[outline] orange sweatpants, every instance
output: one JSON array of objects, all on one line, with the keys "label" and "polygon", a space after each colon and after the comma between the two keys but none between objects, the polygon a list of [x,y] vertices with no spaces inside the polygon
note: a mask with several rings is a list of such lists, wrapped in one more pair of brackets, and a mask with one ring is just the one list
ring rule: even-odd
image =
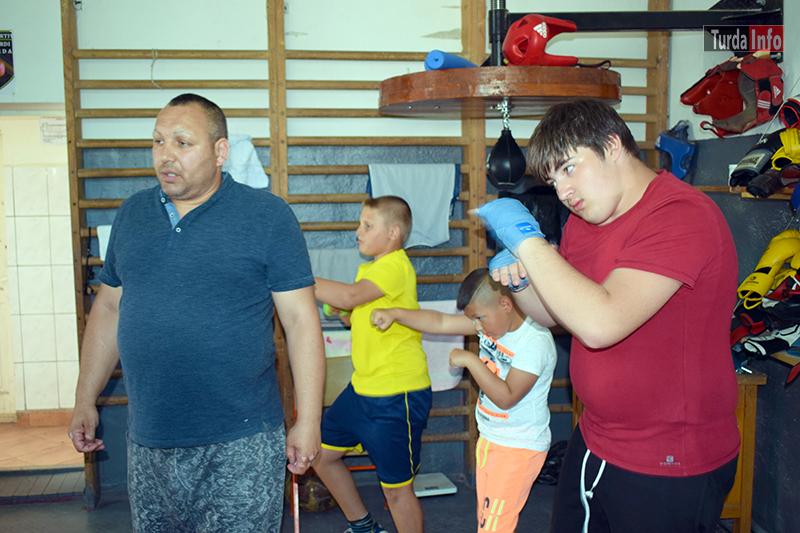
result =
[{"label": "orange sweatpants", "polygon": [[476,480],[478,533],[513,533],[517,524],[519,515],[526,502],[533,483],[542,469],[548,453],[518,448],[505,447],[490,442],[481,437],[478,441],[476,449]]}]

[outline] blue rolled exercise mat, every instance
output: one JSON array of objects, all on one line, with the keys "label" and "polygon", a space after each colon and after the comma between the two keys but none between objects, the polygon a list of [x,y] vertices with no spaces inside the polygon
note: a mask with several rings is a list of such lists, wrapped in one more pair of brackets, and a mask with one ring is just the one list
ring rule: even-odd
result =
[{"label": "blue rolled exercise mat", "polygon": [[477,65],[459,56],[437,50],[433,50],[426,56],[425,63],[425,70],[433,70],[459,68],[477,67]]}]

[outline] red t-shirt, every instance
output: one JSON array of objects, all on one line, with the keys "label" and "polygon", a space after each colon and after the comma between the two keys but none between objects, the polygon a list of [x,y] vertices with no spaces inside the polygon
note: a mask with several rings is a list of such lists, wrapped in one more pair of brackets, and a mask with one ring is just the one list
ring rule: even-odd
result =
[{"label": "red t-shirt", "polygon": [[650,320],[621,342],[604,349],[590,350],[573,338],[570,367],[572,383],[585,408],[579,423],[589,450],[616,466],[643,474],[667,476],[692,476],[713,470],[735,458],[741,441],[736,422],[737,386],[729,343],[730,321],[735,304],[738,266],[734,243],[727,224],[716,204],[702,193],[666,172],[659,172],[635,207],[605,226],[592,225],[571,215],[564,229],[560,252],[572,266],[594,281],[602,284],[615,268],[628,268],[656,273],[683,282],[681,288]]}]

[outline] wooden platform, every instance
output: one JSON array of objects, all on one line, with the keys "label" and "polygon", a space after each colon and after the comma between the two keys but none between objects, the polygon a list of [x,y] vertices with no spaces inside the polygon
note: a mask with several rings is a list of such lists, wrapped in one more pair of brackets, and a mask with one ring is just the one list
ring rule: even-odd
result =
[{"label": "wooden platform", "polygon": [[49,469],[22,471],[10,471],[0,472],[0,505],[33,501],[50,501],[57,499],[71,497],[82,497],[85,489],[85,478],[83,466],[78,468]]},{"label": "wooden platform", "polygon": [[621,78],[618,72],[600,68],[523,66],[506,66],[502,67],[483,67],[434,70],[409,74],[384,80],[380,85],[379,110],[381,114],[402,117],[431,118],[498,118],[503,116],[495,107],[508,97],[512,117],[540,116],[553,104],[576,98],[600,98],[612,105],[621,100]]}]

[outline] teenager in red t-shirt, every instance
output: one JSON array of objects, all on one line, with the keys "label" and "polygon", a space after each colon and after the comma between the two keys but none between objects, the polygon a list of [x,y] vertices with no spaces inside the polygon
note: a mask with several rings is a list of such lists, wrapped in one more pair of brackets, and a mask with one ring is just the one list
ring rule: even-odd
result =
[{"label": "teenager in red t-shirt", "polygon": [[638,147],[625,123],[609,105],[597,100],[582,100],[551,107],[528,142],[528,170],[538,179],[555,187],[560,200],[571,210],[558,251],[545,240],[535,219],[518,201],[504,198],[483,206],[478,213],[507,249],[489,263],[495,278],[506,284],[528,287],[515,294],[518,305],[540,325],[563,325],[573,336],[570,364],[571,381],[585,408],[566,453],[554,506],[552,532],[598,532],[665,533],[713,531],[735,476],[740,441],[736,419],[737,388],[728,339],[737,285],[737,258],[731,233],[718,207],[708,197],[666,172],[654,172],[640,160]]}]

